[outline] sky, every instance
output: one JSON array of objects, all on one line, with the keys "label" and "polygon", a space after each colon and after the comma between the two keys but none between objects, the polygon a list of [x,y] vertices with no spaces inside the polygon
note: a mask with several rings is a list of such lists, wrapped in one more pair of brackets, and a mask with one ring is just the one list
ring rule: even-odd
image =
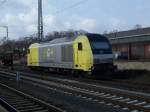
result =
[{"label": "sky", "polygon": [[[94,33],[102,33],[106,31],[110,32],[114,30],[127,30],[131,29],[137,24],[143,25],[141,26],[144,27],[149,27],[150,25],[150,16],[149,12],[150,10],[149,3],[150,5],[150,0],[47,0],[43,0],[43,8],[44,28],[44,32],[45,36],[48,32],[57,31],[65,31],[70,29],[77,30],[83,30]],[[0,0],[0,2],[7,1],[1,4],[0,5],[0,26],[9,26],[9,38],[12,39],[16,39],[22,37],[31,35],[37,33],[37,4],[38,0]],[[2,37],[6,35],[5,29],[4,28],[0,28],[0,37]],[[81,1],[83,2],[79,5],[78,3]],[[76,3],[77,5],[75,6]]]}]

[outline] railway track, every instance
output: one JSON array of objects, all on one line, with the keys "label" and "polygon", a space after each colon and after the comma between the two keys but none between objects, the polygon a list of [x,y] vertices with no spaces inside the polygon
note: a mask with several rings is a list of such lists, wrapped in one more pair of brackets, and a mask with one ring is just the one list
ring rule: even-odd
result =
[{"label": "railway track", "polygon": [[64,111],[58,108],[48,104],[31,96],[21,92],[13,88],[9,87],[8,86],[1,83],[0,84],[0,104],[4,107],[10,112],[64,112]]},{"label": "railway track", "polygon": [[[72,95],[75,97],[81,98],[89,101],[96,102],[100,104],[103,104],[114,107],[115,108],[119,108],[124,110],[140,112],[150,112],[150,95],[133,91],[129,91],[120,89],[102,86],[94,85],[81,82],[72,80],[64,79],[53,78],[49,79],[43,80],[42,79],[29,76],[22,75],[21,78],[24,80],[28,81],[28,83],[31,83],[37,86],[49,89],[53,91],[60,92],[68,95]],[[2,72],[1,73],[13,76],[15,76],[16,75],[12,73]]]},{"label": "railway track", "polygon": [[100,84],[106,86],[119,88],[128,90],[133,91],[143,92],[146,93],[150,93],[150,84],[146,83],[143,83],[136,81],[129,80],[131,81],[127,80],[123,80],[115,79],[107,81],[99,80],[94,80],[86,79],[82,79],[83,82],[87,82],[95,84]]},{"label": "railway track", "polygon": [[[81,98],[87,100],[96,102],[101,104],[105,104],[109,106],[117,107],[121,109],[126,110],[137,111],[150,112],[150,99],[148,99],[148,96],[146,96],[138,94],[132,92],[132,93],[128,91],[123,91],[115,89],[113,91],[109,88],[101,87],[97,87],[94,89],[91,89],[91,88],[79,85],[76,84],[76,86],[72,84],[68,83],[68,81],[65,82],[69,84],[67,84],[49,81],[45,81],[39,80],[29,79],[27,80],[31,80],[38,86],[45,85],[47,86],[42,86],[48,89],[50,89],[58,92],[62,92],[68,95],[73,95],[73,96]],[[38,83],[36,82],[38,81]],[[88,86],[90,86],[89,84]],[[96,89],[97,88],[97,91]]]},{"label": "railway track", "polygon": [[[119,88],[127,90],[135,91],[139,92],[150,93],[150,84],[147,83],[135,82],[127,80],[120,80],[116,79],[109,81],[97,80],[85,78],[75,78],[75,79],[71,77],[58,77],[60,78],[56,77],[59,76],[57,73],[55,77],[55,73],[54,72],[52,76],[51,76],[47,73],[36,73],[32,72],[31,73],[29,72],[27,73],[23,72],[19,72],[23,74],[21,75],[25,75],[37,78],[41,78],[45,80],[56,80],[58,81],[65,82],[65,79],[69,79],[82,82],[89,83],[89,84],[102,85],[106,86]],[[17,72],[13,72],[11,73],[15,73]],[[40,75],[41,74],[43,75]]]}]

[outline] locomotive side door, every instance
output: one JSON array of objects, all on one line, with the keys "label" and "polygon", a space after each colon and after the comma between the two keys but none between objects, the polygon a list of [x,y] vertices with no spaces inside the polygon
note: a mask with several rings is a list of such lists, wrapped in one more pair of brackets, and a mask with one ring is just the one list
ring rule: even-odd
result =
[{"label": "locomotive side door", "polygon": [[78,37],[75,42],[74,45],[74,65],[75,69],[81,70],[84,71],[90,71],[92,66],[93,66],[93,57],[92,52],[90,46],[89,39],[88,41],[87,37],[83,36],[79,37]]},{"label": "locomotive side door", "polygon": [[75,55],[75,67],[78,69],[82,69],[82,63],[83,65],[82,60],[83,62],[82,58],[83,46],[81,42],[79,42],[76,44]]}]

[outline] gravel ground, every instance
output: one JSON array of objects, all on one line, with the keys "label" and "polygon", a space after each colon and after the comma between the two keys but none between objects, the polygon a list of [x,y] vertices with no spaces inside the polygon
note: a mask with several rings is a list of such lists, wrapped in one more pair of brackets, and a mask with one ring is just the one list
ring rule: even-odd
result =
[{"label": "gravel ground", "polygon": [[5,108],[0,105],[0,112],[8,112]]},{"label": "gravel ground", "polygon": [[107,106],[103,104],[99,104],[95,102],[90,101],[76,97],[71,95],[69,96],[63,93],[59,93],[55,91],[50,90],[45,88],[37,87],[39,86],[29,84],[22,82],[19,84],[18,84],[13,80],[9,80],[5,78],[0,78],[0,81],[8,84],[9,85],[19,89],[20,90],[21,90],[36,97],[53,104],[63,108],[64,109],[68,110],[70,112],[128,112],[118,109],[112,108],[111,106]]}]

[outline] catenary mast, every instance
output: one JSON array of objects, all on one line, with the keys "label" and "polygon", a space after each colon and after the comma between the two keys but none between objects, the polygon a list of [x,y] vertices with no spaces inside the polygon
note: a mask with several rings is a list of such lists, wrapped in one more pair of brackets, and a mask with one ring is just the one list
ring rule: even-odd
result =
[{"label": "catenary mast", "polygon": [[42,8],[42,0],[38,0],[38,37],[39,41],[43,40],[43,21]]}]

